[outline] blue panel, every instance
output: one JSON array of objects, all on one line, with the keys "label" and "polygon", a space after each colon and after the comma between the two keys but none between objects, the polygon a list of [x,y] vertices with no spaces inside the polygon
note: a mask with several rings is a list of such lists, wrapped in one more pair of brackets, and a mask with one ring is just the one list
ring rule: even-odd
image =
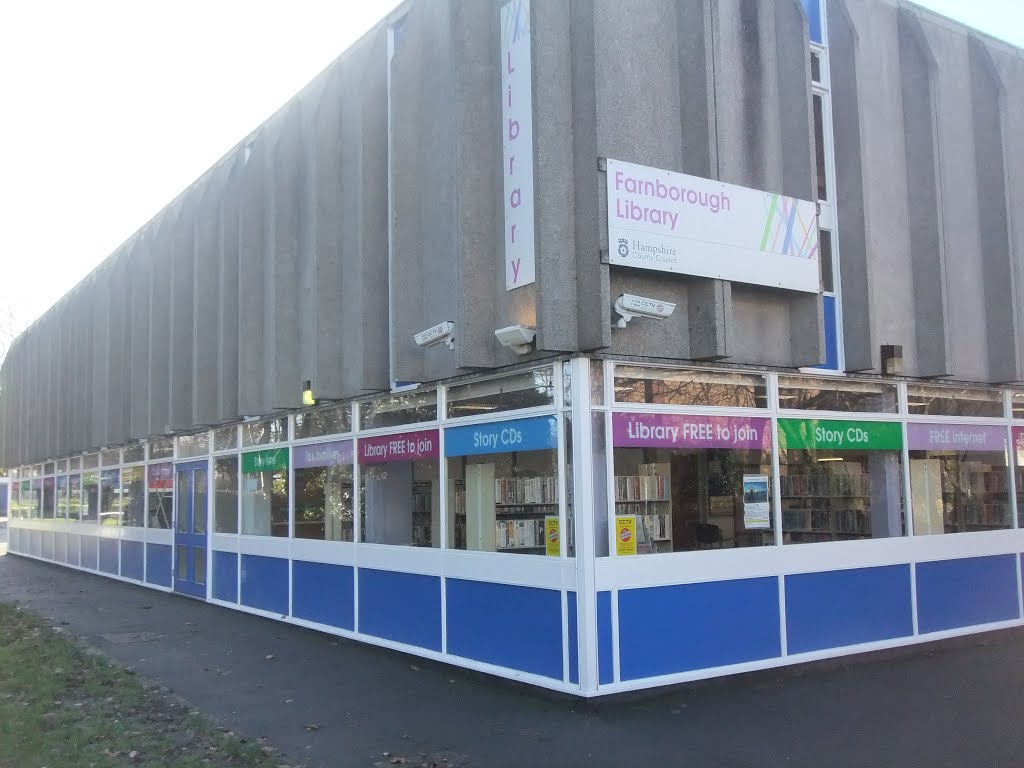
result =
[{"label": "blue panel", "polygon": [[838,356],[837,313],[836,300],[834,296],[823,296],[824,333],[825,337],[826,359],[826,364],[814,367],[824,370],[838,370],[839,363]]},{"label": "blue panel", "polygon": [[51,561],[55,559],[54,554],[54,533],[51,531],[44,531],[42,541],[42,557]]},{"label": "blue panel", "polygon": [[236,553],[217,551],[213,551],[212,576],[213,580],[212,587],[212,598],[234,603],[238,603],[238,557]]},{"label": "blue panel", "polygon": [[568,654],[569,682],[574,685],[579,683],[579,658],[577,600],[576,593],[569,591],[567,597]]},{"label": "blue panel", "polygon": [[67,563],[71,565],[78,566],[80,563],[80,557],[81,537],[76,534],[68,534],[67,541]]},{"label": "blue panel", "polygon": [[98,559],[97,548],[98,546],[96,537],[83,535],[81,538],[81,567],[96,570],[98,563]]},{"label": "blue panel", "polygon": [[241,581],[240,585],[241,603],[247,606],[284,615],[288,613],[289,589],[289,581],[288,560],[279,558],[242,554],[241,559]]},{"label": "blue panel", "polygon": [[172,550],[170,545],[146,544],[146,582],[166,587],[171,587],[172,583],[171,559],[172,555]]},{"label": "blue panel", "polygon": [[368,569],[359,569],[358,581],[359,603],[359,632],[437,651],[441,651],[441,583],[438,577]]},{"label": "blue panel", "polygon": [[913,625],[910,565],[894,565],[890,566],[785,576],[787,637],[789,653],[800,653],[913,635]]},{"label": "blue panel", "polygon": [[99,543],[99,569],[103,572],[118,575],[119,571],[119,541],[116,539],[100,538]]},{"label": "blue panel", "polygon": [[614,682],[613,638],[612,625],[611,593],[606,591],[597,593],[597,645],[599,684],[606,685]]},{"label": "blue panel", "polygon": [[622,681],[759,660],[781,655],[778,585],[777,578],[757,578],[649,588],[622,590],[618,593],[620,674]]},{"label": "blue panel", "polygon": [[141,542],[124,540],[121,544],[121,575],[125,577],[137,580],[142,581],[144,577],[144,544]]},{"label": "blue panel", "polygon": [[1018,618],[1016,559],[1013,554],[920,563],[916,564],[918,621],[920,633],[926,633]]},{"label": "blue panel", "polygon": [[527,419],[522,419],[452,428],[445,430],[445,455],[451,457],[458,456],[490,454],[532,450],[553,449],[557,447],[558,433],[557,422],[554,417],[539,417]]},{"label": "blue panel", "polygon": [[561,592],[552,590],[447,578],[447,651],[452,654],[492,664],[561,680],[563,671]]},{"label": "blue panel", "polygon": [[823,44],[822,33],[822,24],[820,0],[802,0],[809,24],[809,37],[812,42]]},{"label": "blue panel", "polygon": [[55,559],[59,562],[67,562],[67,534],[58,531],[55,535]]},{"label": "blue panel", "polygon": [[293,561],[292,568],[292,616],[310,621],[354,631],[354,569],[349,566]]}]

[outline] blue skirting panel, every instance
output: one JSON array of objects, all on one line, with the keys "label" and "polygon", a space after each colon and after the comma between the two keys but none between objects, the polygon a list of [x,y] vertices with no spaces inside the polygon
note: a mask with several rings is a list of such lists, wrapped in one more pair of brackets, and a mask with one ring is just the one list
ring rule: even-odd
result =
[{"label": "blue skirting panel", "polygon": [[911,574],[909,564],[785,576],[787,641],[789,653],[799,653],[909,636],[913,634],[913,611],[911,593]]},{"label": "blue skirting panel", "polygon": [[56,532],[54,538],[54,560],[61,563],[66,562],[67,558],[66,548],[67,546],[67,535],[63,532]]},{"label": "blue skirting panel", "polygon": [[144,545],[142,542],[127,540],[121,541],[121,575],[126,578],[142,581],[144,577]]},{"label": "blue skirting panel", "polygon": [[44,531],[42,539],[42,549],[41,556],[46,559],[51,561],[55,559],[55,536],[53,531]]},{"label": "blue skirting panel", "polygon": [[99,565],[99,570],[103,572],[118,575],[119,571],[119,539],[100,538],[99,543],[99,550],[100,554]]},{"label": "blue skirting panel", "polygon": [[172,584],[172,549],[170,545],[152,544],[146,544],[146,582],[170,588]]},{"label": "blue skirting panel", "polygon": [[81,559],[80,561],[81,567],[93,570],[96,570],[98,566],[98,543],[96,537],[83,535],[81,538]]},{"label": "blue skirting panel", "polygon": [[41,556],[42,548],[42,532],[37,530],[32,530],[30,533],[30,554],[39,557]]},{"label": "blue skirting panel", "polygon": [[354,631],[354,567],[294,560],[292,564],[292,615],[297,618]]},{"label": "blue skirting panel", "polygon": [[441,583],[439,577],[369,569],[358,569],[359,613],[358,632],[436,651],[441,651]]},{"label": "blue skirting panel", "polygon": [[506,668],[518,670],[561,680],[563,673],[561,593],[553,590],[457,579],[446,579],[447,649],[449,653]]},{"label": "blue skirting panel", "polygon": [[579,652],[577,606],[577,597],[575,592],[569,591],[567,595],[568,658],[569,676],[569,683],[574,684],[579,684]]},{"label": "blue skirting panel", "polygon": [[597,646],[599,685],[607,685],[613,683],[614,678],[613,640],[612,623],[611,592],[597,592]]},{"label": "blue skirting panel", "polygon": [[1016,556],[1001,555],[919,563],[916,566],[918,622],[920,633],[925,633],[1019,618],[1017,594],[1018,584],[1016,569]]},{"label": "blue skirting panel", "polygon": [[240,584],[241,604],[251,607],[280,614],[287,614],[289,597],[289,574],[288,559],[244,554],[241,557],[241,580]]},{"label": "blue skirting panel", "polygon": [[682,585],[622,590],[618,592],[620,673],[622,680],[631,680],[771,658],[781,655],[778,583],[776,578],[756,578]]},{"label": "blue skirting panel", "polygon": [[77,534],[67,534],[67,564],[77,566],[80,564],[80,557],[81,537]]},{"label": "blue skirting panel", "polygon": [[213,577],[212,590],[212,598],[234,603],[238,603],[238,557],[237,553],[218,551],[214,550],[213,554],[212,573]]}]

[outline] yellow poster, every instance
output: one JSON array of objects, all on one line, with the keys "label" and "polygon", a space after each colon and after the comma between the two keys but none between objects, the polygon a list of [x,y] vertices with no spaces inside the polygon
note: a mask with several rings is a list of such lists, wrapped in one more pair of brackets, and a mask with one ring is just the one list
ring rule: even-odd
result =
[{"label": "yellow poster", "polygon": [[545,519],[545,537],[546,555],[557,557],[560,555],[560,535],[559,518],[556,516],[547,516]]},{"label": "yellow poster", "polygon": [[615,521],[616,529],[616,554],[620,556],[637,554],[637,535],[636,516],[616,516]]}]

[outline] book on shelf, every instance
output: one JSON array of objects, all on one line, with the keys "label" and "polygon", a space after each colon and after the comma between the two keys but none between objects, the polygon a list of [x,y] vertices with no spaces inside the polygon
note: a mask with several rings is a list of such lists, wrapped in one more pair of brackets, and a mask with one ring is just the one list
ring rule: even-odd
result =
[{"label": "book on shelf", "polygon": [[536,478],[495,478],[495,503],[501,505],[530,504],[558,504],[558,488],[557,477],[540,477]]},{"label": "book on shelf", "polygon": [[784,475],[780,477],[781,495],[786,496],[816,496],[825,497],[848,496],[869,496],[871,491],[870,484],[870,474],[859,472],[840,472],[825,474]]},{"label": "book on shelf", "polygon": [[545,547],[545,524],[543,519],[518,519],[514,520],[500,520],[496,522],[496,549],[515,549],[536,548]]},{"label": "book on shelf", "polygon": [[668,490],[668,482],[665,477],[656,475],[650,476],[639,475],[641,476],[619,476],[615,478],[616,486],[616,500],[621,502],[636,501],[660,501],[667,500]]}]

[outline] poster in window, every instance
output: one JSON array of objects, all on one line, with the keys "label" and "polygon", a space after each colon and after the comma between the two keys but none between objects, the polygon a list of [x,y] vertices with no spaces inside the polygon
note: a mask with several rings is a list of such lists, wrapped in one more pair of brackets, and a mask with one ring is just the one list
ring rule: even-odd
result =
[{"label": "poster in window", "polygon": [[769,484],[768,475],[743,475],[743,484],[744,525],[747,530],[767,529],[771,527],[770,517]]}]

